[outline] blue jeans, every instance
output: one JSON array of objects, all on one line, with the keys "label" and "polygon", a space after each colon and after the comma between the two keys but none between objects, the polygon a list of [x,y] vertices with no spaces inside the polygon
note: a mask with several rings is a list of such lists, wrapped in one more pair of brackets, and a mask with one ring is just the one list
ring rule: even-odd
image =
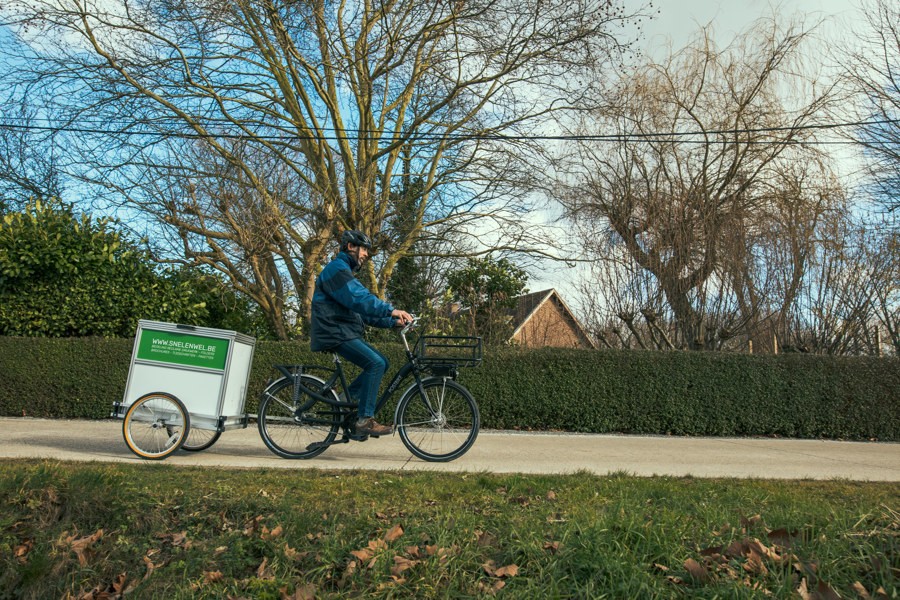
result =
[{"label": "blue jeans", "polygon": [[359,401],[358,419],[373,417],[377,400],[377,393],[382,379],[389,365],[387,358],[362,339],[357,338],[340,344],[333,350],[340,356],[361,368],[362,372],[349,386],[347,393],[349,397]]}]

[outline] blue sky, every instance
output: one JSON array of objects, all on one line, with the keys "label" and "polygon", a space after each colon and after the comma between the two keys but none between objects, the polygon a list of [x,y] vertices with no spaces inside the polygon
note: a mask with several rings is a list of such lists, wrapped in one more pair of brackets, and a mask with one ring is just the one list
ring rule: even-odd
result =
[{"label": "blue sky", "polygon": [[826,20],[820,33],[828,37],[839,36],[858,17],[857,2],[845,0],[788,0],[778,3],[760,0],[657,0],[657,7],[660,11],[656,18],[644,27],[646,34],[644,45],[650,53],[666,44],[666,38],[671,38],[674,48],[682,46],[700,26],[712,23],[718,43],[724,44],[757,19],[774,15],[778,18],[788,19],[796,15],[808,16],[810,24],[820,19]]}]

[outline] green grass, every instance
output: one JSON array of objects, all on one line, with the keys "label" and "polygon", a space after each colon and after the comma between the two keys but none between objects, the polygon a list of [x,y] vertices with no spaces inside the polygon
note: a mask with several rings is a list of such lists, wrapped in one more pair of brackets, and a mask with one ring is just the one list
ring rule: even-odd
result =
[{"label": "green grass", "polygon": [[478,598],[733,598],[800,597],[798,588],[849,598],[866,595],[898,598],[900,589],[900,485],[844,482],[710,480],[577,474],[569,476],[195,469],[158,465],[80,464],[7,460],[0,465],[0,598],[111,598],[125,592],[125,598],[335,598],[353,596],[384,598]]}]

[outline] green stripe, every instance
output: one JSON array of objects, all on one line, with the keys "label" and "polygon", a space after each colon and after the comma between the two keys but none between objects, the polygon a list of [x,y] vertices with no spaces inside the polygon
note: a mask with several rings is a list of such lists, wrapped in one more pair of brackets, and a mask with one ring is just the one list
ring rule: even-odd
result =
[{"label": "green stripe", "polygon": [[165,363],[206,368],[217,370],[224,370],[229,348],[229,340],[189,334],[159,331],[143,329],[139,342],[137,358]]}]

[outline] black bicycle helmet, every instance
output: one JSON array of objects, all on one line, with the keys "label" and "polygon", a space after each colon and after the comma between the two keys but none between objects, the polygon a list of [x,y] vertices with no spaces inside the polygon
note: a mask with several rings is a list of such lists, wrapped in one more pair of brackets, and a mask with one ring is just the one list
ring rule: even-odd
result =
[{"label": "black bicycle helmet", "polygon": [[372,249],[372,243],[369,237],[360,231],[352,230],[348,230],[343,232],[340,243],[342,250],[346,250],[349,244],[365,247],[368,251]]}]

